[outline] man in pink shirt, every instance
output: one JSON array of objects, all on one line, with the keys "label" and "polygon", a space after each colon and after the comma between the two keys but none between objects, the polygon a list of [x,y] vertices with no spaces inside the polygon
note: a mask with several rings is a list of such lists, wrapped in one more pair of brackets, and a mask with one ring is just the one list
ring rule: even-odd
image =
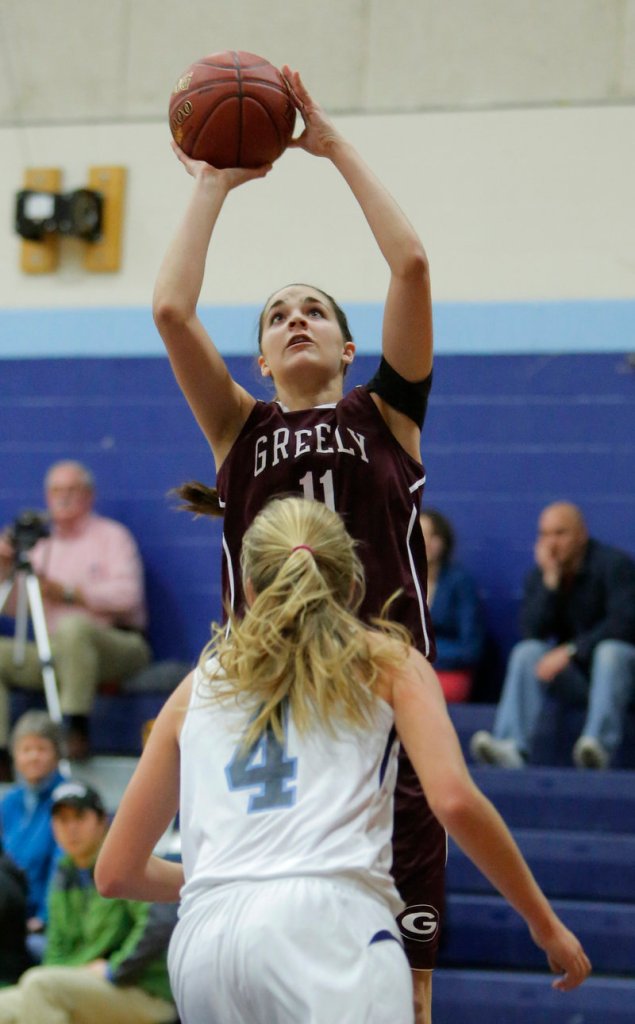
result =
[{"label": "man in pink shirt", "polygon": [[[72,758],[88,756],[88,717],[99,682],[133,674],[150,662],[151,651],[143,633],[147,623],[143,569],[138,548],[130,532],[122,524],[94,513],[94,482],[91,472],[79,462],[63,461],[50,466],[45,479],[45,491],[51,526],[51,536],[38,540],[27,556],[39,580],[62,710],[67,724],[68,755]],[[27,642],[24,664],[14,665],[14,639],[0,636],[0,779],[10,771],[7,750],[9,724],[9,688],[43,689],[43,680],[36,644]],[[16,562],[10,530],[0,536],[0,579],[9,578]],[[4,611],[15,611],[15,600],[11,594]]]}]

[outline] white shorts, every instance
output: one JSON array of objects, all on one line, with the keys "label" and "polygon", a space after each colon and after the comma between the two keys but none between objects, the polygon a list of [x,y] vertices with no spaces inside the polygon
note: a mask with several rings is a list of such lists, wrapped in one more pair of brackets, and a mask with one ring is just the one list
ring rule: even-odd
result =
[{"label": "white shorts", "polygon": [[413,1024],[413,1001],[410,971],[392,912],[380,900],[345,881],[314,878],[290,878],[225,886],[202,897],[183,915],[171,937],[168,960],[171,986],[183,1024],[344,1024]]}]

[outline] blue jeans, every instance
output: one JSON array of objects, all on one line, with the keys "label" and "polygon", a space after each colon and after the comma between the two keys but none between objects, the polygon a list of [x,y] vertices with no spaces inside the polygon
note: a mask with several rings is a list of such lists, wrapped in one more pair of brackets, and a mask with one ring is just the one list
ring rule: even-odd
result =
[{"label": "blue jeans", "polygon": [[621,743],[624,717],[628,704],[635,696],[635,646],[618,640],[603,640],[594,649],[588,676],[573,662],[549,684],[544,684],[535,676],[535,668],[539,660],[553,645],[537,640],[526,640],[517,644],[511,652],[503,688],[496,715],[493,733],[496,738],[512,740],[525,756],[530,748],[542,705],[545,686],[549,686],[554,694],[571,703],[583,703],[587,705],[587,715],[582,734],[597,739],[608,753],[613,753]]}]

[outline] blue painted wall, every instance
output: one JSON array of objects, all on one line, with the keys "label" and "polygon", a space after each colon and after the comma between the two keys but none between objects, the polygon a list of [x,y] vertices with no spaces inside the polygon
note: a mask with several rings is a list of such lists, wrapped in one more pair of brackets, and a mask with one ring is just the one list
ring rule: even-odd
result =
[{"label": "blue painted wall", "polygon": [[[635,350],[635,299],[609,300],[522,302],[434,302],[435,350],[438,354],[504,354],[569,352],[573,353]],[[88,308],[75,309],[0,309],[0,359],[136,356],[161,356],[164,350],[148,307],[113,308]],[[260,305],[201,307],[200,314],[222,352],[250,356],[256,349],[257,323]],[[383,304],[345,302],[345,308],[360,354],[380,352]]]},{"label": "blue painted wall", "polygon": [[[491,633],[503,658],[514,638],[521,579],[531,563],[536,516],[544,504],[564,496],[581,504],[594,534],[635,553],[635,370],[626,353],[601,354],[439,356],[422,449],[428,474],[425,500],[447,512],[457,527],[460,559],[474,572],[484,597]],[[209,635],[209,620],[220,612],[219,577],[221,524],[176,512],[166,495],[170,487],[193,476],[212,482],[214,474],[212,458],[175,384],[165,357],[6,359],[0,363],[0,523],[9,521],[24,507],[42,507],[41,481],[48,465],[57,458],[77,457],[89,464],[97,476],[100,511],[126,522],[138,537],[147,569],[153,644],[158,657],[194,658]],[[264,395],[253,360],[246,355],[228,359],[232,373],[247,387]],[[367,380],[376,364],[376,356],[360,356],[350,377],[350,385]]]}]

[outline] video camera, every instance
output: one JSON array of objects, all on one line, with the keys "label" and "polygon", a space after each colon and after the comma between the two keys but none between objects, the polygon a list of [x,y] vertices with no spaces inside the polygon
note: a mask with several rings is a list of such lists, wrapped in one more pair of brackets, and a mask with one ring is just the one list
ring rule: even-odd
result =
[{"label": "video camera", "polygon": [[16,555],[20,555],[29,550],[35,545],[37,541],[50,535],[49,519],[47,514],[33,509],[26,509],[21,512],[15,520],[10,529],[11,542],[15,549]]}]

